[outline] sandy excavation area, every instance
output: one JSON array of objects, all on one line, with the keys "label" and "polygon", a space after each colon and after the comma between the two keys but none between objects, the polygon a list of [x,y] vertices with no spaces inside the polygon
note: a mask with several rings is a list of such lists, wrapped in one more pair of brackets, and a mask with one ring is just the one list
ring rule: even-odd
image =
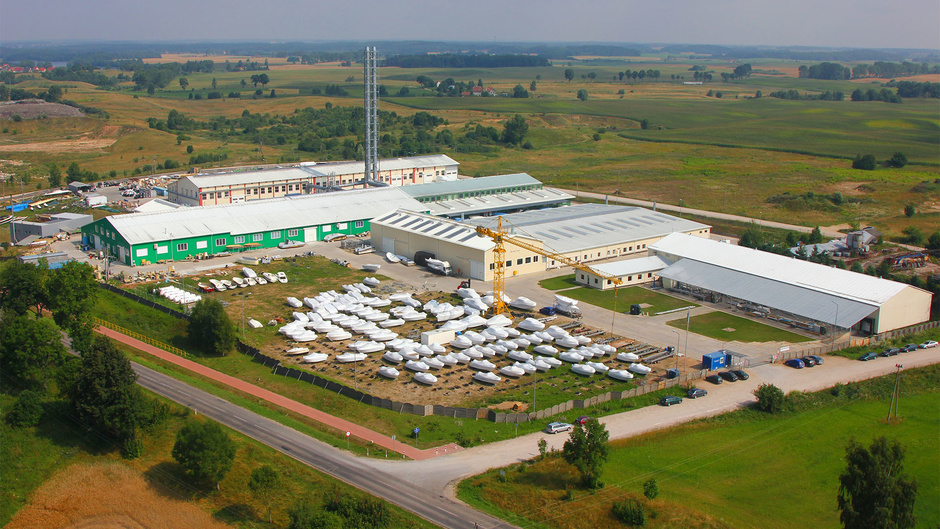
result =
[{"label": "sandy excavation area", "polygon": [[140,473],[120,463],[103,463],[99,464],[76,464],[60,471],[42,485],[32,496],[28,505],[18,512],[6,529],[173,529],[182,527],[196,529],[224,529],[230,527],[213,519],[210,514],[187,502],[172,498],[154,489]]}]

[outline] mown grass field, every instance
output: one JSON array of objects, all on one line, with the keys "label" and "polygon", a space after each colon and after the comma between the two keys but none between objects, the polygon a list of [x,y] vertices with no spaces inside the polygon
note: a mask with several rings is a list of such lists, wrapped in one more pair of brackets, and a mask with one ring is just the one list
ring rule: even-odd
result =
[{"label": "mown grass field", "polygon": [[[757,322],[749,319],[719,311],[716,311],[692,317],[689,322],[691,332],[723,341],[754,342],[769,342],[776,341],[792,343],[797,343],[811,341],[811,339],[791,332]],[[666,322],[670,326],[683,329],[686,327],[686,318]]]},{"label": "mown grass field", "polygon": [[628,312],[631,304],[644,304],[650,306],[642,308],[644,312],[654,313],[688,307],[697,307],[697,304],[637,286],[603,291],[584,286],[577,288],[560,292],[565,296],[610,310],[620,312]]},{"label": "mown grass field", "polygon": [[569,274],[571,275],[560,276],[538,281],[539,286],[548,290],[559,291],[557,290],[568,289],[580,286],[580,284],[575,281],[575,274]]},{"label": "mown grass field", "polygon": [[[806,527],[841,528],[836,502],[839,474],[844,467],[844,448],[851,438],[867,446],[879,435],[898,440],[906,450],[904,470],[918,481],[919,491],[915,509],[918,527],[935,527],[940,521],[940,474],[940,438],[936,434],[940,405],[938,394],[940,368],[933,366],[904,372],[900,405],[902,420],[894,425],[883,422],[895,379],[889,376],[794,398],[793,410],[774,416],[751,410],[743,410],[627,440],[614,442],[602,478],[607,486],[594,494],[581,489],[576,474],[559,456],[535,463],[524,463],[501,470],[497,469],[460,483],[458,496],[465,501],[527,527],[610,528],[623,526],[610,515],[611,502],[628,498],[640,499],[647,511],[647,527],[801,529]],[[650,478],[658,481],[660,495],[650,503],[642,497],[643,483]],[[574,486],[571,500],[562,499],[568,486]]]}]

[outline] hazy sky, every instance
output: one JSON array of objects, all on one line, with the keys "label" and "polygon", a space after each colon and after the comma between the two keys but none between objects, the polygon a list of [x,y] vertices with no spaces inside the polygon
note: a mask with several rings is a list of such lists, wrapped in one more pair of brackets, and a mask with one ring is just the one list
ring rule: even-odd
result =
[{"label": "hazy sky", "polygon": [[316,0],[304,2],[285,0],[0,0],[0,42],[62,40],[242,40],[265,41],[306,40],[423,40],[653,42],[712,44],[750,44],[898,48],[940,48],[940,0],[705,0],[400,0]]}]

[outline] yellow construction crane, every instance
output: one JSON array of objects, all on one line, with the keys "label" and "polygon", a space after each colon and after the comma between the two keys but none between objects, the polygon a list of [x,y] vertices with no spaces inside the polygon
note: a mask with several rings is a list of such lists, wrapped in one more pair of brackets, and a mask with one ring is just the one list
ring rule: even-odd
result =
[{"label": "yellow construction crane", "polygon": [[494,314],[501,314],[509,311],[503,299],[504,293],[505,267],[505,241],[540,255],[554,260],[567,266],[596,275],[611,282],[615,285],[615,308],[614,312],[616,315],[616,287],[624,283],[620,278],[600,271],[568,257],[552,251],[547,250],[515,237],[509,236],[503,229],[502,216],[499,216],[496,230],[481,226],[476,226],[476,231],[479,236],[488,237],[495,242],[494,255],[494,271],[493,290],[494,302],[491,308]]}]

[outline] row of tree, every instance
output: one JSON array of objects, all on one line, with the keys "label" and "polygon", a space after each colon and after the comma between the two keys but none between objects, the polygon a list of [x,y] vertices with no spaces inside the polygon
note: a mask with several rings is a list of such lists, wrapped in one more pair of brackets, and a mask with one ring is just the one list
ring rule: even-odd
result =
[{"label": "row of tree", "polygon": [[769,96],[774,98],[792,100],[811,100],[834,101],[843,101],[846,95],[841,91],[826,91],[818,94],[802,93],[793,89],[783,90],[770,92]]},{"label": "row of tree", "polygon": [[550,66],[548,59],[535,55],[509,54],[494,55],[482,54],[445,54],[399,55],[389,57],[382,61],[383,65],[404,68],[488,68],[511,67],[543,67]]},{"label": "row of tree", "polygon": [[914,63],[906,61],[898,62],[877,61],[872,64],[858,64],[852,68],[852,78],[856,79],[869,77],[873,77],[885,79],[892,79],[898,77],[902,77],[940,73],[940,65],[930,65],[926,63]]}]

